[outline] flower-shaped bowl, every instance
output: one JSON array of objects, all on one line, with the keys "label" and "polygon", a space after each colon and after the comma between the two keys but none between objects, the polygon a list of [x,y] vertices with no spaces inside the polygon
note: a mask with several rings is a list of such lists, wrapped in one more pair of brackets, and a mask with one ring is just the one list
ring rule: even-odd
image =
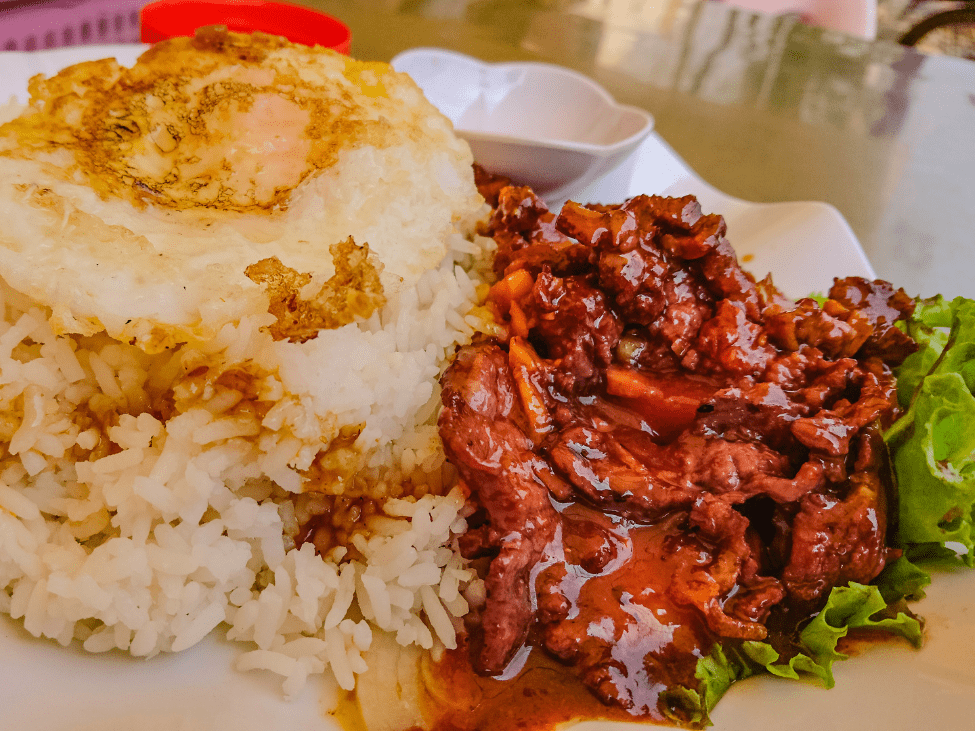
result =
[{"label": "flower-shaped bowl", "polygon": [[476,162],[491,172],[507,175],[516,183],[529,185],[548,200],[564,198],[610,172],[635,150],[653,128],[652,116],[642,109],[617,103],[605,89],[584,75],[562,67],[540,63],[485,63],[460,53],[432,48],[415,48],[397,55],[391,63],[397,70],[409,74],[423,90],[429,100],[451,119],[459,135],[469,142]]}]

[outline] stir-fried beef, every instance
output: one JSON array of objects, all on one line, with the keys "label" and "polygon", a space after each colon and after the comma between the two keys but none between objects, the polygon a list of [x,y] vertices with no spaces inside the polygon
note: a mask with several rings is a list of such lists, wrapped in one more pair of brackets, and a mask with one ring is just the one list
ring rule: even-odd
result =
[{"label": "stir-fried beef", "polygon": [[475,669],[498,675],[526,641],[564,662],[604,701],[639,716],[657,716],[659,689],[688,679],[695,660],[717,640],[766,640],[776,617],[817,610],[832,587],[851,581],[870,582],[887,562],[885,456],[877,425],[891,419],[896,408],[892,370],[915,346],[894,324],[911,310],[911,300],[885,283],[854,278],[837,281],[823,304],[807,298],[793,303],[740,268],[720,216],[704,215],[695,199],[639,196],[620,206],[566,205],[557,217],[527,188],[505,187],[496,191],[497,206],[487,232],[498,240],[497,282],[487,299],[507,335],[462,350],[444,378],[441,430],[446,449],[479,511],[462,545],[466,556],[488,555],[487,602],[475,630]]},{"label": "stir-fried beef", "polygon": [[885,542],[886,522],[886,494],[883,443],[877,428],[870,426],[859,432],[857,454],[852,473],[846,481],[844,493],[831,489],[807,493],[800,502],[800,507],[791,526],[792,541],[790,558],[781,578],[791,594],[799,599],[816,600],[832,587],[852,581],[867,583],[872,580],[883,566],[887,550]]},{"label": "stir-fried beef", "polygon": [[554,536],[558,519],[540,475],[551,470],[532,450],[532,444],[519,424],[524,422],[506,354],[495,345],[463,350],[444,379],[443,398],[446,405],[441,423],[446,448],[455,458],[455,464],[467,485],[477,485],[477,498],[486,509],[490,522],[479,544],[466,546],[470,556],[485,551],[495,552],[487,582],[488,600],[481,619],[483,643],[476,668],[494,674],[501,672],[527,637],[531,615],[529,574]]},{"label": "stir-fried beef", "polygon": [[614,350],[622,333],[622,324],[609,308],[604,294],[579,277],[556,278],[546,264],[536,278],[525,314],[531,317],[535,324],[532,330],[533,340],[543,343],[548,358],[560,362],[560,367],[554,370],[553,379],[560,391],[570,393],[590,390],[597,385],[600,372],[612,362]]}]

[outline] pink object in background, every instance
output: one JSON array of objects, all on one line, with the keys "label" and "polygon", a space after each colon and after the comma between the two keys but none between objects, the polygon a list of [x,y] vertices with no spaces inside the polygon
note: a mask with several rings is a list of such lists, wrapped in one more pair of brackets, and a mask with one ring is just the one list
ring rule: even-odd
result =
[{"label": "pink object in background", "polygon": [[139,10],[150,0],[0,0],[0,51],[29,51],[81,45],[139,43]]},{"label": "pink object in background", "polygon": [[724,0],[729,4],[745,9],[765,12],[773,14],[798,13],[804,22],[808,24],[840,31],[870,40],[876,39],[877,30],[877,0]]}]

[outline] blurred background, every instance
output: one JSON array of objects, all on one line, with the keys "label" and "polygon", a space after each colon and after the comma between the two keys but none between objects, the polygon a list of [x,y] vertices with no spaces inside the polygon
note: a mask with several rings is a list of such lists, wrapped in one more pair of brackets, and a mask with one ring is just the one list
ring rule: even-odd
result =
[{"label": "blurred background", "polygon": [[139,42],[139,11],[147,0],[0,0],[0,49],[28,51],[78,45]]},{"label": "blurred background", "polygon": [[[703,179],[724,192],[748,201],[825,201],[845,216],[878,274],[918,294],[975,295],[975,2],[943,2],[939,0],[518,0],[304,0],[300,3],[337,17],[352,29],[352,56],[382,62],[411,47],[432,46],[459,51],[487,61],[542,61],[570,67],[597,81],[619,101],[646,109],[655,117],[655,132]],[[0,50],[45,50],[63,46],[138,42],[140,0],[0,0]],[[758,7],[786,12],[759,12]]]},{"label": "blurred background", "polygon": [[[941,53],[975,59],[975,2],[932,0],[785,0],[701,0],[708,2],[723,2],[746,9],[777,14],[792,14],[802,22],[829,27],[871,39],[878,38],[913,45],[927,53]],[[0,0],[0,49],[29,51],[79,45],[139,42],[139,10],[148,0]],[[491,11],[512,4],[488,0],[367,0],[357,4],[371,6],[387,12],[396,11],[430,16],[459,17]],[[577,13],[581,17],[606,12],[610,5],[622,6],[639,21],[665,14],[673,2],[648,0],[620,3],[609,0],[551,0],[547,2],[527,2],[521,4]],[[296,4],[314,6],[322,4],[314,0],[297,0]]]}]

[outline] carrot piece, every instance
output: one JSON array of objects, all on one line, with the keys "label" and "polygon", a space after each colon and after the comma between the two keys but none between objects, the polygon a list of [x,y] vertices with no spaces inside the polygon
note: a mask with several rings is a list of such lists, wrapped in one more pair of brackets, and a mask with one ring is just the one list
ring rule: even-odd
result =
[{"label": "carrot piece", "polygon": [[532,439],[537,445],[553,428],[553,421],[541,395],[529,376],[541,368],[541,361],[529,343],[521,337],[513,337],[509,343],[509,363],[529,425]]},{"label": "carrot piece", "polygon": [[522,337],[512,337],[509,343],[509,364],[513,370],[519,367],[525,368],[531,372],[539,370],[542,366],[541,360],[528,341]]},{"label": "carrot piece", "polygon": [[534,278],[526,269],[516,269],[491,287],[488,297],[503,307],[512,302],[517,301],[528,295],[534,284]]},{"label": "carrot piece", "polygon": [[534,279],[530,273],[524,269],[520,269],[506,276],[504,281],[508,282],[509,289],[513,300],[519,300],[528,295],[534,285]]},{"label": "carrot piece", "polygon": [[608,393],[626,398],[640,398],[659,399],[664,397],[660,388],[655,386],[639,373],[632,370],[611,365],[606,369],[607,389]]},{"label": "carrot piece", "polygon": [[510,301],[509,317],[510,315],[511,330],[514,335],[526,338],[529,333],[529,327],[526,315],[522,309],[515,300]]},{"label": "carrot piece", "polygon": [[648,374],[612,364],[606,371],[606,390],[609,395],[628,400],[628,406],[641,415],[649,427],[661,436],[674,437],[693,422],[702,403],[710,397],[717,388],[714,384],[666,374]]}]

